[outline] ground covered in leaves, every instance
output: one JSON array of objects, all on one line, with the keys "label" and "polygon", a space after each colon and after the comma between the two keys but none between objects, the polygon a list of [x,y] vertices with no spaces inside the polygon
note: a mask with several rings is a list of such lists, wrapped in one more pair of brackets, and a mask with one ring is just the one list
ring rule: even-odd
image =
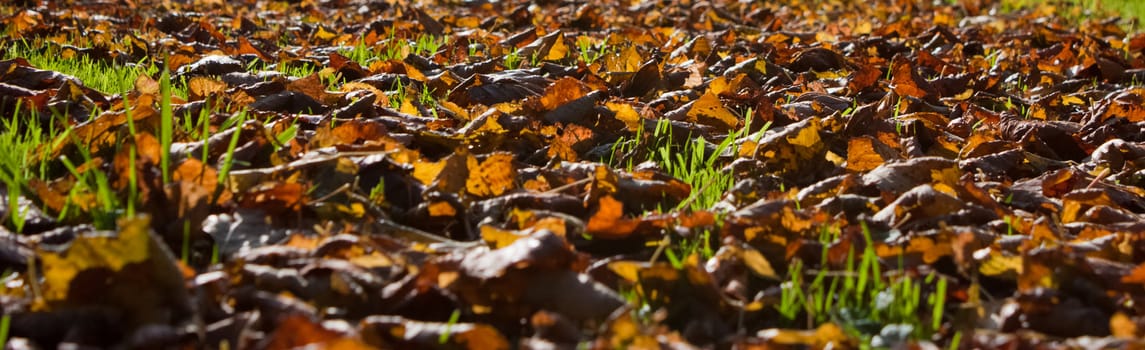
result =
[{"label": "ground covered in leaves", "polygon": [[[1003,14],[990,1],[765,1],[495,1],[117,1],[17,1],[0,9],[5,60],[0,61],[0,115],[3,119],[2,289],[3,323],[11,348],[53,348],[67,343],[90,347],[287,349],[307,345],[336,348],[593,348],[980,347],[1140,346],[1145,329],[1145,206],[1145,35],[1128,33],[1116,20],[1085,20],[1050,5]],[[123,68],[132,73],[97,90],[94,81]],[[97,72],[92,80],[56,67]]]}]

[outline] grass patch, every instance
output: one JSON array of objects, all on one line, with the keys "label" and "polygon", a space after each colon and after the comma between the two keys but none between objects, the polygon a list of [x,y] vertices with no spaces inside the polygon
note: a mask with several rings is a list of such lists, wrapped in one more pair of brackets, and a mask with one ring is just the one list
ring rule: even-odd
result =
[{"label": "grass patch", "polygon": [[447,37],[440,37],[427,34],[421,34],[411,40],[395,37],[391,30],[389,36],[378,44],[370,46],[361,41],[349,48],[338,50],[338,53],[358,63],[364,67],[368,67],[373,63],[378,61],[399,60],[403,59],[410,54],[422,56],[432,56],[447,43]]},{"label": "grass patch", "polygon": [[[751,130],[750,122],[753,111],[749,108],[746,113],[748,123],[741,128],[726,134],[719,143],[713,145],[702,138],[689,136],[686,142],[678,143],[674,137],[670,121],[666,119],[659,119],[650,134],[641,122],[632,138],[622,137],[613,144],[609,159],[601,161],[615,167],[621,167],[630,172],[637,163],[649,161],[655,163],[661,170],[691,186],[691,194],[671,210],[710,210],[734,184],[735,180],[731,173],[722,171],[721,159],[729,154],[734,155],[738,152],[739,141]],[[694,255],[704,260],[714,256],[712,229],[693,229],[691,236],[674,238],[669,234],[662,240],[652,260],[658,259],[661,253],[675,268],[683,268],[685,260]],[[770,126],[769,122],[750,137],[757,142]],[[722,213],[717,213],[716,228],[722,225]]]},{"label": "grass patch", "polygon": [[[4,186],[7,192],[7,205],[9,209],[7,213],[8,218],[0,218],[0,222],[7,222],[18,233],[23,231],[24,220],[19,200],[29,179],[37,175],[30,166],[34,149],[45,141],[43,130],[36,115],[20,115],[20,102],[15,105],[16,114],[0,122],[0,149],[6,150],[0,153],[0,181]],[[42,165],[38,170],[38,174],[42,175],[47,170]]]},{"label": "grass patch", "polygon": [[[702,138],[688,137],[688,141],[679,144],[675,141],[670,122],[665,119],[660,119],[650,134],[646,131],[643,124],[639,126],[632,138],[622,138],[613,144],[611,159],[602,160],[610,165],[631,171],[638,162],[650,161],[672,176],[690,185],[693,191],[690,196],[677,209],[707,210],[712,207],[735,182],[731,174],[721,171],[720,158],[727,154],[735,154],[738,150],[737,140],[745,136],[750,128],[750,124],[728,134],[717,144],[712,145]],[[758,141],[770,126],[769,122],[760,130],[752,136]],[[750,109],[747,114],[752,115]]]},{"label": "grass patch", "polygon": [[[1012,12],[1021,9],[1047,5],[1056,6],[1056,15],[1079,22],[1089,19],[1099,19],[1108,16],[1119,16],[1125,19],[1134,19],[1138,20],[1145,19],[1145,3],[1138,0],[1003,0],[1000,4],[1003,12]],[[1137,30],[1139,24],[1133,22],[1131,30]]]},{"label": "grass patch", "polygon": [[[12,209],[0,222],[17,232],[22,232],[26,218],[19,205],[22,198],[34,198],[30,185],[33,180],[45,181],[62,180],[71,182],[62,207],[57,211],[49,213],[62,222],[80,222],[89,220],[99,229],[114,229],[118,217],[136,214],[140,189],[136,171],[121,174],[100,165],[104,161],[67,128],[59,127],[61,115],[43,116],[36,109],[23,106],[24,100],[15,99],[11,115],[0,120],[0,153],[0,184],[8,194],[2,199]],[[132,105],[124,93],[133,89],[135,80],[141,75],[159,75],[160,93],[158,104],[160,123],[158,133],[161,148],[159,169],[164,182],[170,182],[174,160],[170,152],[172,144],[186,137],[192,137],[206,144],[212,130],[208,116],[223,107],[218,105],[200,112],[197,124],[189,115],[174,116],[173,99],[181,93],[186,94],[185,86],[177,86],[166,70],[161,74],[155,64],[112,65],[93,61],[81,55],[66,59],[59,46],[48,43],[36,46],[28,41],[21,41],[0,49],[6,59],[21,57],[38,69],[50,70],[74,76],[86,86],[107,94],[124,94],[125,104]],[[133,141],[138,132],[130,108],[126,108],[128,134],[116,141],[116,152],[128,153],[128,169],[136,169],[139,151]],[[69,143],[75,143],[75,151],[52,159],[40,159],[37,148],[44,144],[58,145]],[[112,187],[112,181],[118,176],[126,176],[129,188],[121,191]],[[229,171],[235,140],[233,140],[222,167],[223,177]],[[223,125],[240,127],[246,113],[237,113],[238,125]],[[93,110],[90,117],[94,118],[104,111]],[[59,167],[49,172],[57,163]]]},{"label": "grass patch", "polygon": [[[866,343],[876,347],[892,347],[905,341],[928,339],[941,327],[946,301],[947,282],[944,278],[933,273],[923,276],[911,276],[904,270],[882,271],[869,230],[864,222],[861,224],[866,246],[857,255],[853,248],[848,254],[843,271],[830,271],[826,268],[827,244],[823,248],[824,259],[819,270],[806,269],[802,260],[796,260],[789,266],[788,279],[782,286],[781,303],[775,307],[783,317],[794,326],[805,326],[810,329],[829,322],[837,324]],[[823,231],[819,240],[828,242],[838,238],[838,232]],[[797,325],[801,319],[806,325]]]},{"label": "grass patch", "polygon": [[75,53],[69,49],[63,49],[58,46],[49,44],[41,45],[32,45],[25,40],[3,48],[3,59],[10,59],[19,57],[25,59],[33,66],[39,69],[50,70],[76,77],[86,86],[106,94],[119,94],[131,90],[134,86],[134,82],[139,75],[145,74],[149,75],[157,72],[158,68],[153,64],[145,66],[141,64],[123,65],[110,64],[99,61],[94,61],[86,56]]}]

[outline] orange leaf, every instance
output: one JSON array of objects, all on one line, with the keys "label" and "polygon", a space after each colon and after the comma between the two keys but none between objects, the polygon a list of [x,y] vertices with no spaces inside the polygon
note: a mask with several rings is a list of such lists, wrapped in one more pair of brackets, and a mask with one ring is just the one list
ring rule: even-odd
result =
[{"label": "orange leaf", "polygon": [[927,97],[933,89],[927,81],[917,74],[917,72],[908,60],[900,57],[894,61],[892,85],[895,93],[901,96],[909,96],[922,99]]},{"label": "orange leaf", "polygon": [[218,80],[206,77],[197,76],[192,78],[188,83],[188,97],[190,101],[197,101],[205,99],[210,96],[220,96],[226,91],[227,87],[226,83]]},{"label": "orange leaf", "polygon": [[515,187],[516,171],[513,164],[513,154],[500,152],[491,155],[479,163],[475,157],[471,156],[467,160],[469,175],[466,184],[467,191],[475,196],[484,197],[498,196]]},{"label": "orange leaf", "polygon": [[582,97],[588,93],[588,89],[576,79],[569,77],[563,77],[550,85],[545,90],[544,95],[540,98],[541,104],[544,110],[552,110],[574,100]]},{"label": "orange leaf", "polygon": [[852,171],[861,172],[871,170],[881,165],[888,160],[875,150],[875,140],[866,135],[853,138],[848,142],[846,168]]},{"label": "orange leaf", "polygon": [[596,236],[602,236],[606,238],[618,238],[626,236],[632,233],[639,224],[638,220],[627,219],[623,218],[623,204],[610,195],[607,195],[600,198],[598,202],[598,209],[589,220],[586,226],[586,231],[590,234]]}]

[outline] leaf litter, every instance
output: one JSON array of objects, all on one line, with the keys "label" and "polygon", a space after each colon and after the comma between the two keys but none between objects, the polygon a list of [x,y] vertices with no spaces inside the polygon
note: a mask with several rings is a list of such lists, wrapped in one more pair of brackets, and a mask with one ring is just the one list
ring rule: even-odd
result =
[{"label": "leaf litter", "polygon": [[[0,62],[4,140],[16,158],[5,158],[0,259],[5,269],[2,298],[11,346],[161,348],[557,348],[1020,347],[1140,347],[1145,334],[1143,216],[1145,36],[1127,31],[1114,20],[1054,18],[1055,5],[1040,5],[1001,15],[993,2],[820,1],[816,2],[380,2],[362,1],[240,2],[203,0],[186,2],[26,2],[1,6],[5,59]],[[59,62],[135,69],[132,87],[108,92]],[[697,199],[714,191],[715,204]]]}]

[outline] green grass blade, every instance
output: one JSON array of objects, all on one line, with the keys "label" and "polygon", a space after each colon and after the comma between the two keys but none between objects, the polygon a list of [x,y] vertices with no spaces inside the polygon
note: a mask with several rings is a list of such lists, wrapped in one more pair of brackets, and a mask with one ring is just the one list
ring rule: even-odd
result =
[{"label": "green grass blade", "polygon": [[174,118],[171,104],[172,100],[171,81],[169,72],[164,68],[160,78],[160,144],[160,163],[163,182],[167,183],[171,181],[170,166],[170,153],[173,136]]}]

